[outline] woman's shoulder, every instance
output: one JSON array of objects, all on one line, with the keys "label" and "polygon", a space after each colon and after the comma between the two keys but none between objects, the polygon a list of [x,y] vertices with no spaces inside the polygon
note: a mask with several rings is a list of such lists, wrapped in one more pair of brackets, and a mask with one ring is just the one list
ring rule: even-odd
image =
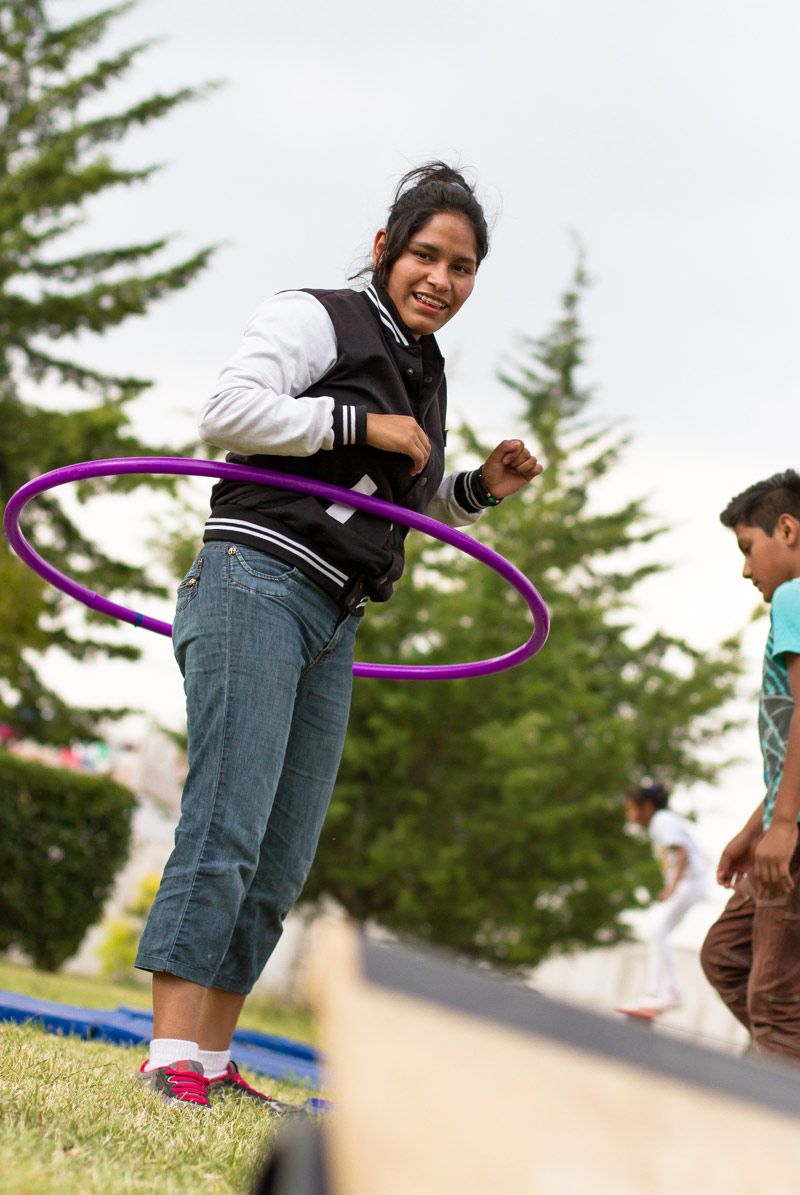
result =
[{"label": "woman's shoulder", "polygon": [[298,337],[329,338],[335,334],[330,315],[325,306],[311,290],[298,289],[279,291],[264,299],[252,313],[246,327],[246,334],[293,340]]},{"label": "woman's shoulder", "polygon": [[309,300],[318,304],[330,312],[353,312],[363,316],[368,310],[368,305],[366,301],[366,292],[362,289],[346,288],[306,288],[292,293],[305,296]]},{"label": "woman's shoulder", "polygon": [[297,288],[277,291],[260,302],[254,313],[254,318],[263,312],[269,312],[275,314],[283,312],[310,318],[323,312],[324,308],[319,298],[328,292],[315,290],[308,288]]},{"label": "woman's shoulder", "polygon": [[324,288],[304,287],[295,291],[278,293],[288,293],[313,296],[316,300],[332,299],[330,300],[354,301],[363,302],[365,295],[365,290],[351,287],[333,288]]}]

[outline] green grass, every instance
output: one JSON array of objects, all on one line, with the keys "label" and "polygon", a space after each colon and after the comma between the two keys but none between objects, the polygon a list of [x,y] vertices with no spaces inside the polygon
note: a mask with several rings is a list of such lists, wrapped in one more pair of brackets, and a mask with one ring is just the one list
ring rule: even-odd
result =
[{"label": "green grass", "polygon": [[[0,1024],[0,1187],[5,1195],[48,1195],[131,1195],[155,1191],[162,1195],[240,1195],[250,1190],[273,1140],[277,1122],[262,1106],[250,1101],[219,1102],[210,1112],[171,1106],[133,1080],[143,1056],[141,1049],[51,1035],[33,1025]],[[0,987],[50,999],[96,1007],[112,1007],[120,1003],[148,1006],[148,991],[87,978],[46,974],[0,961]],[[270,1032],[299,1036],[296,1026],[311,1024],[303,1014],[261,1002],[249,1010],[248,1025]],[[244,1069],[251,1082],[290,1102],[304,1102],[308,1088],[261,1080]]]}]

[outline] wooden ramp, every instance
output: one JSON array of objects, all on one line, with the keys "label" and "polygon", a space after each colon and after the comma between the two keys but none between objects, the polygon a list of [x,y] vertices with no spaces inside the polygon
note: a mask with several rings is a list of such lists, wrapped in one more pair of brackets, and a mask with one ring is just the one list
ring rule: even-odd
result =
[{"label": "wooden ramp", "polygon": [[326,929],[315,958],[315,996],[332,1077],[334,1109],[317,1128],[286,1133],[258,1190],[276,1195],[638,1195],[668,1195],[697,1189],[727,1195],[786,1195],[800,1169],[800,1070],[722,1054],[542,997],[522,985],[430,953],[371,941],[345,925]]}]

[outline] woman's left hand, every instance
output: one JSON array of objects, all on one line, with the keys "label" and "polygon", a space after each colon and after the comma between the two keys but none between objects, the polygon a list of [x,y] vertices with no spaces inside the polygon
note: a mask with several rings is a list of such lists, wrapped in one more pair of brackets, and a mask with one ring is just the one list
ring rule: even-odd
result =
[{"label": "woman's left hand", "polygon": [[543,467],[519,439],[510,439],[503,441],[492,451],[481,469],[483,480],[490,494],[498,500],[513,494],[526,485],[542,472]]}]

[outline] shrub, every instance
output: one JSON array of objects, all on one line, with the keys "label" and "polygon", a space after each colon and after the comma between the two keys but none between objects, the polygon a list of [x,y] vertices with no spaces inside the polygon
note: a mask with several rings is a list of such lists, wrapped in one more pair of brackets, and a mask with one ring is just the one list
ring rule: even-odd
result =
[{"label": "shrub", "polygon": [[160,885],[160,873],[148,872],[141,879],[135,894],[119,915],[107,918],[103,924],[104,934],[96,949],[101,965],[101,973],[104,978],[116,981],[123,981],[132,977],[138,944],[148,914]]},{"label": "shrub", "polygon": [[96,923],[117,872],[128,856],[135,799],[132,793],[107,777],[49,767],[0,752],[0,946],[18,945],[42,969],[55,970],[77,950],[88,928]]}]

